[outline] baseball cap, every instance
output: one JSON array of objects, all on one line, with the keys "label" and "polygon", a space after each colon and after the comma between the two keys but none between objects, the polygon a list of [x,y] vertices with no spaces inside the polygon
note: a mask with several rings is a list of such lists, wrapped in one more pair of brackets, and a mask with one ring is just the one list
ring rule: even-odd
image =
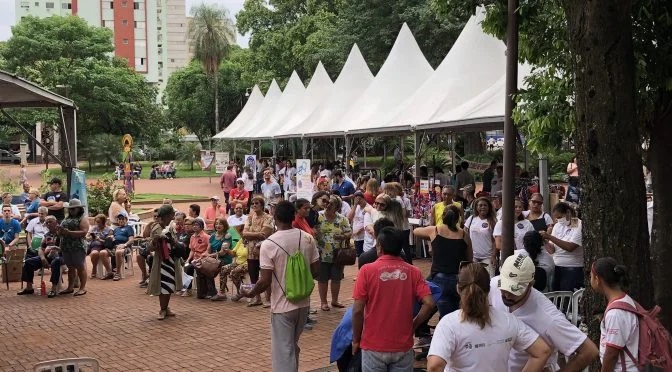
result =
[{"label": "baseball cap", "polygon": [[360,191],[362,190],[358,190],[352,195],[355,197],[362,197],[364,196],[364,192]]},{"label": "baseball cap", "polygon": [[213,196],[212,197],[211,195],[210,200],[220,200],[219,196],[215,195]]},{"label": "baseball cap", "polygon": [[242,178],[237,178],[236,182],[243,182],[244,184],[244,179]]},{"label": "baseball cap", "polygon": [[535,268],[533,261],[530,257],[519,253],[519,254],[508,257],[502,266],[500,273],[499,288],[504,291],[509,292],[516,296],[520,296],[524,294],[530,283],[534,280]]},{"label": "baseball cap", "polygon": [[119,217],[123,217],[127,219],[128,219],[128,215],[126,211],[120,211],[117,215],[116,217],[119,218]]}]

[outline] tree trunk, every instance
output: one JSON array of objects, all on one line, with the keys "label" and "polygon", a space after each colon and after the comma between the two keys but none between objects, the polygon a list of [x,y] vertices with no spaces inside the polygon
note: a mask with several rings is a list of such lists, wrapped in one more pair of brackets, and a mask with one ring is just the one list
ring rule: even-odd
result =
[{"label": "tree trunk", "polygon": [[219,72],[217,68],[214,74],[214,81],[215,109],[214,113],[215,115],[215,134],[219,134],[219,106],[218,87],[219,89],[218,82],[218,76]]},{"label": "tree trunk", "polygon": [[669,264],[672,260],[672,230],[669,225],[672,220],[672,198],[669,193],[669,186],[672,182],[672,174],[669,167],[669,162],[672,157],[672,115],[668,114],[666,118],[656,121],[650,139],[648,161],[649,169],[652,173],[652,184],[654,197],[653,222],[651,238],[651,246],[653,274],[654,292],[655,303],[662,307],[661,320],[667,329],[672,329],[672,292],[668,286],[672,281],[672,272],[669,268]]},{"label": "tree trunk", "polygon": [[482,154],[485,149],[483,145],[483,142],[481,138],[481,132],[465,132],[464,135],[464,155],[475,154]]},{"label": "tree trunk", "polygon": [[[580,181],[582,186],[581,203],[586,274],[595,258],[610,256],[628,266],[632,285],[629,292],[645,307],[652,305],[653,293],[650,271],[650,261],[641,153],[635,107],[635,73],[630,8],[630,1],[622,0],[609,2],[576,0],[562,0],[567,19],[571,50],[574,55],[574,66],[576,89],[576,132]],[[587,284],[584,309],[592,340],[599,341],[599,323],[593,315],[604,311],[604,300],[593,293]]]}]

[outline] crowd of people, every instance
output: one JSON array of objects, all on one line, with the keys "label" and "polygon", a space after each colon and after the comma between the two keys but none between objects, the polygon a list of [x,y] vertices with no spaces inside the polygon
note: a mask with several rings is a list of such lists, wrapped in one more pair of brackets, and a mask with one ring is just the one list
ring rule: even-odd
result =
[{"label": "crowd of people", "polygon": [[[165,200],[139,233],[131,226],[138,218],[131,215],[130,201],[123,189],[116,190],[107,215],[96,215],[92,226],[84,216],[86,206],[76,199],[68,200],[57,177],[50,181],[51,190],[43,195],[25,184],[25,214],[19,214],[4,194],[0,227],[3,250],[16,248],[21,230],[25,229],[29,244],[21,278],[26,284],[18,295],[34,294],[33,281],[36,270],[48,268],[51,272],[49,297],[69,294],[84,296],[88,279],[122,280],[125,266],[137,264],[141,273],[140,287],[159,298],[159,320],[177,316],[170,306],[171,295],[192,296],[213,301],[248,301],[247,306],[270,307],[273,369],[279,371],[298,371],[299,335],[315,326],[309,297],[292,298],[296,284],[286,278],[301,274],[294,259],[298,256],[306,265],[305,273],[316,280],[321,312],[346,307],[339,301],[347,253],[356,254],[359,270],[352,295],[354,302],[333,334],[331,358],[345,371],[355,363],[365,371],[412,371],[415,348],[429,348],[427,362],[429,371],[559,371],[558,354],[566,356],[565,370],[580,371],[600,355],[605,371],[637,371],[636,360],[626,358],[624,367],[617,363],[627,349],[637,359],[638,323],[634,313],[618,308],[611,309],[605,316],[599,348],[544,296],[543,291],[572,291],[584,287],[584,261],[581,237],[582,223],[571,205],[561,202],[553,206],[551,215],[543,212],[543,197],[535,192],[526,203],[515,200],[514,255],[502,261],[501,192],[491,193],[499,177],[493,169],[490,189],[476,195],[473,177],[457,174],[457,185],[443,184],[429,213],[428,226],[410,226],[416,195],[395,175],[380,180],[368,175],[353,181],[341,170],[317,165],[314,174],[315,191],[310,201],[292,195],[296,172],[289,161],[253,170],[230,164],[220,179],[223,198],[215,195],[201,217],[201,206],[193,203],[185,213],[174,209],[170,200]],[[637,303],[625,293],[627,281],[626,269],[610,258],[600,258],[590,268],[590,285],[610,301],[621,301],[635,307]],[[413,263],[417,245],[428,243],[432,266],[426,279]],[[432,336],[428,321],[437,311],[440,319]],[[67,287],[59,291],[62,267],[67,267]],[[133,246],[138,248],[135,262],[131,262]],[[254,184],[254,173],[261,176],[261,182]],[[93,268],[87,275],[87,256]]]}]

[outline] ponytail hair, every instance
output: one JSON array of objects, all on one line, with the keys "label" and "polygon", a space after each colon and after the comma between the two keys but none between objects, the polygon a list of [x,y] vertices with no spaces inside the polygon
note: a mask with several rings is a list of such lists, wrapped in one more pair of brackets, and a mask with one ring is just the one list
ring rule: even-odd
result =
[{"label": "ponytail hair", "polygon": [[523,243],[524,247],[528,254],[535,264],[535,266],[538,265],[538,257],[541,252],[543,244],[543,240],[540,233],[537,231],[528,231],[523,238]]},{"label": "ponytail hair", "polygon": [[469,263],[461,268],[458,278],[458,290],[460,297],[460,307],[462,311],[461,320],[476,323],[482,329],[487,325],[491,324],[489,309],[488,295],[490,288],[490,280],[489,275],[485,268],[479,263]]},{"label": "ponytail hair", "polygon": [[629,280],[626,266],[618,264],[614,258],[610,257],[604,257],[596,260],[593,264],[591,269],[594,275],[597,275],[608,287],[613,288],[617,287],[622,290],[628,287],[629,283]]},{"label": "ponytail hair", "polygon": [[442,216],[442,221],[450,230],[454,232],[458,230],[457,225],[459,221],[460,217],[460,211],[456,206],[451,204],[451,205],[446,206],[444,212]]}]

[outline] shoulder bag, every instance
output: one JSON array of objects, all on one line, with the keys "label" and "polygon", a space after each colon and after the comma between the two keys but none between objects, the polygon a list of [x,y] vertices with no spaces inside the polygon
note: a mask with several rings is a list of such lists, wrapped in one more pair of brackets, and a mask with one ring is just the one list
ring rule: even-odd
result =
[{"label": "shoulder bag", "polygon": [[348,239],[342,242],[341,248],[335,250],[334,254],[333,263],[337,265],[341,265],[346,266],[354,265],[357,257],[356,252],[350,245],[350,240]]}]

